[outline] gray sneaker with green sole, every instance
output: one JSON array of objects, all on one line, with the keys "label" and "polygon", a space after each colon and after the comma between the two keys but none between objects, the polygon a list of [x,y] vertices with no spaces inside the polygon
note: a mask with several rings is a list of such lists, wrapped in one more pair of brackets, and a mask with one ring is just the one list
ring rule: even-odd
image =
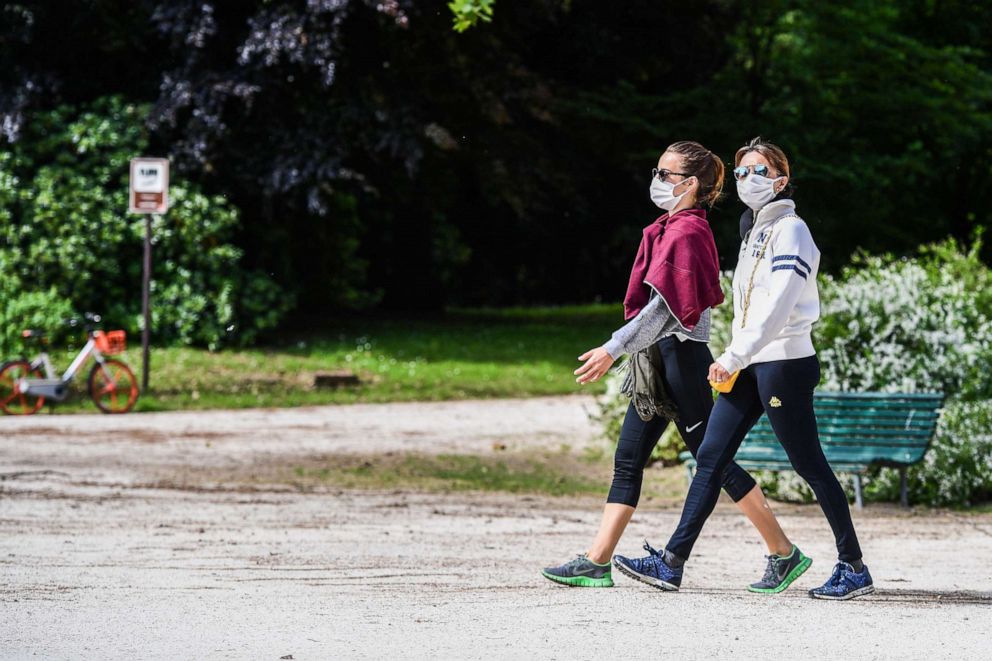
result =
[{"label": "gray sneaker with green sole", "polygon": [[793,544],[791,555],[787,556],[771,555],[767,556],[768,562],[764,575],[761,580],[749,586],[748,590],[752,592],[771,594],[780,593],[786,589],[810,567],[813,560],[805,555]]},{"label": "gray sneaker with green sole", "polygon": [[542,571],[542,575],[553,582],[576,587],[613,587],[610,562],[599,564],[590,560],[584,555],[580,555],[574,559],[560,566],[547,568]]}]

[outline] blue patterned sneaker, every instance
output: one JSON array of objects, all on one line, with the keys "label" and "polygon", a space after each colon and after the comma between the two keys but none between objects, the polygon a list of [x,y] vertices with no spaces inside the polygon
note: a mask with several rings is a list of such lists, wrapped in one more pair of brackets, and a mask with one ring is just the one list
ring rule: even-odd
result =
[{"label": "blue patterned sneaker", "polygon": [[811,589],[808,594],[813,598],[833,600],[846,600],[873,593],[875,590],[872,579],[867,567],[863,565],[862,572],[856,572],[850,564],[842,561],[837,563],[831,576],[822,587]]},{"label": "blue patterned sneaker", "polygon": [[587,587],[613,587],[610,563],[599,564],[592,561],[583,554],[560,566],[546,568],[541,572],[544,577],[554,582],[570,586]]},{"label": "blue patterned sneaker", "polygon": [[646,557],[638,559],[630,559],[623,556],[615,555],[613,559],[614,566],[622,573],[629,577],[665,591],[678,591],[683,573],[683,568],[673,568],[664,562],[664,553],[658,551],[651,547],[646,540],[643,548],[650,554]]}]

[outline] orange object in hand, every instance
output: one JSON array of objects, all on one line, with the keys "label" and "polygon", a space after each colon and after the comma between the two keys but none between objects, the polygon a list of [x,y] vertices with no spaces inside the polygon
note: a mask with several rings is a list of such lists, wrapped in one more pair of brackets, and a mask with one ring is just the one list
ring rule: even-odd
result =
[{"label": "orange object in hand", "polygon": [[709,382],[713,389],[721,393],[730,393],[741,371],[736,371],[731,374],[729,378],[722,382],[718,383],[711,380]]}]

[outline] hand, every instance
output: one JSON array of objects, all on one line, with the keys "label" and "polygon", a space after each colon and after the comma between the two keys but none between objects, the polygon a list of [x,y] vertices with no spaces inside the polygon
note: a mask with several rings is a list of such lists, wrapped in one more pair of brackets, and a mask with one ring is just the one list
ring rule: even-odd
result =
[{"label": "hand", "polygon": [[614,362],[614,359],[604,348],[600,347],[595,349],[590,350],[578,357],[578,360],[586,362],[573,373],[579,377],[575,380],[582,385],[596,381],[603,376],[607,372]]},{"label": "hand", "polygon": [[730,378],[731,374],[718,363],[714,361],[709,368],[708,380],[714,383],[721,383]]}]

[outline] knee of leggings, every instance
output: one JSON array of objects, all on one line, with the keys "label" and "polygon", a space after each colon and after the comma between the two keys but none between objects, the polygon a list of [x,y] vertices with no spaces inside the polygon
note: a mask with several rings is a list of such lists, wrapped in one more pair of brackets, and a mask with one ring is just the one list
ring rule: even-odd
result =
[{"label": "knee of leggings", "polygon": [[822,481],[828,474],[832,476],[832,470],[825,460],[821,462],[813,460],[793,462],[793,468],[800,477],[812,486],[815,483]]},{"label": "knee of leggings", "polygon": [[639,469],[634,462],[624,462],[616,461],[614,467],[613,484],[635,483],[641,481],[643,474],[643,469]]},{"label": "knee of leggings", "polygon": [[633,453],[627,452],[618,447],[614,461],[614,472],[608,502],[614,502],[636,507],[643,477],[643,470]]},{"label": "knee of leggings", "polygon": [[734,463],[724,471],[722,478],[722,487],[734,502],[738,502],[746,496],[757,484],[753,477]]},{"label": "knee of leggings", "polygon": [[720,458],[720,453],[712,447],[708,448],[705,445],[700,447],[696,454],[695,458],[697,463],[697,471],[716,471]]},{"label": "knee of leggings", "polygon": [[625,446],[626,445],[622,443],[617,446],[614,457],[614,472],[631,476],[641,473],[644,468],[638,466],[638,458],[633,450]]}]

